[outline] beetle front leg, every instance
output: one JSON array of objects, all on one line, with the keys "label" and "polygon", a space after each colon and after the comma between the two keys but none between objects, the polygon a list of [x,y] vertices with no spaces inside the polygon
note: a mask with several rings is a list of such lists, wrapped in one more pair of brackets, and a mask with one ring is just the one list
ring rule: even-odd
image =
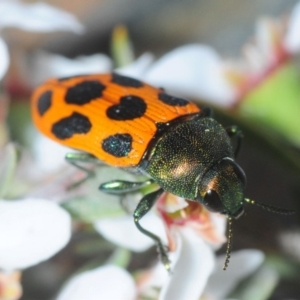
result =
[{"label": "beetle front leg", "polygon": [[120,204],[123,209],[128,213],[130,213],[130,212],[127,206],[124,202],[124,195],[128,194],[129,193],[137,191],[141,189],[154,183],[154,179],[148,179],[144,181],[134,182],[133,182],[121,180],[115,180],[104,183],[99,186],[99,190],[107,194],[117,195],[121,195],[120,200]]},{"label": "beetle front leg", "polygon": [[147,213],[148,213],[158,199],[162,194],[164,192],[163,188],[158,190],[144,196],[139,203],[135,210],[133,215],[135,224],[139,231],[141,232],[152,239],[156,242],[160,258],[165,268],[169,271],[170,271],[170,263],[165,246],[163,244],[160,238],[156,235],[142,227],[139,222],[142,217]]},{"label": "beetle front leg", "polygon": [[103,192],[110,194],[116,194],[114,195],[121,194],[136,191],[146,186],[150,185],[154,183],[154,179],[146,179],[148,180],[138,182],[134,182],[119,180],[115,180],[104,183],[100,185],[99,189]]}]

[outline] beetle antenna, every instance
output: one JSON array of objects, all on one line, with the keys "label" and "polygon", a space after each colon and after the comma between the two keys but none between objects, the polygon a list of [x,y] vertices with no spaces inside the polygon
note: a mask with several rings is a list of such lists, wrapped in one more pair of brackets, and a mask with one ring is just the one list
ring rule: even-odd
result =
[{"label": "beetle antenna", "polygon": [[281,208],[266,204],[258,202],[257,201],[246,198],[245,197],[244,201],[250,204],[256,205],[268,211],[275,213],[287,215],[293,214],[297,213],[293,210],[285,209]]},{"label": "beetle antenna", "polygon": [[229,263],[231,251],[232,249],[232,239],[233,235],[232,228],[232,217],[228,217],[228,230],[227,243],[226,254],[225,261],[223,267],[224,272],[227,268]]}]

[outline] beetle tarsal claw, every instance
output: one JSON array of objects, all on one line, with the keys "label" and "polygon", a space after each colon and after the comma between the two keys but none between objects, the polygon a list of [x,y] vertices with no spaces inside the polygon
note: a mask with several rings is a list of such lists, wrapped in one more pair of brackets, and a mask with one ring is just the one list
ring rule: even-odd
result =
[{"label": "beetle tarsal claw", "polygon": [[167,253],[169,250],[170,249],[166,246],[161,245],[163,244],[158,244],[158,248],[157,248],[160,260],[161,260],[166,270],[169,272],[171,271],[171,262]]}]

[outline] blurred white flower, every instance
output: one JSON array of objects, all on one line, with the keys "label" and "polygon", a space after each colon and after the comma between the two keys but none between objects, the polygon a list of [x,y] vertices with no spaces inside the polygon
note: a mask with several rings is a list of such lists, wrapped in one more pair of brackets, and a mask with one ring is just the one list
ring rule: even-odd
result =
[{"label": "blurred white flower", "polygon": [[47,138],[42,135],[37,133],[33,141],[33,152],[34,160],[36,164],[36,168],[37,168],[45,173],[49,173],[54,172],[58,170],[62,167],[66,165],[67,163],[65,159],[66,154],[70,152],[70,148],[61,145]]},{"label": "blurred white flower", "polygon": [[198,248],[197,241],[192,250],[202,259],[202,264],[197,266],[201,269],[196,273],[191,265],[193,262],[197,265],[197,261],[193,261],[195,256],[189,257],[190,253],[186,253],[185,260],[185,268],[179,272],[174,270],[171,275],[167,273],[162,264],[158,264],[152,268],[148,270],[140,272],[134,278],[125,270],[119,267],[111,265],[103,266],[74,276],[63,288],[55,300],[64,300],[99,299],[99,294],[104,300],[114,299],[123,300],[148,299],[171,300],[191,300],[195,299],[224,300],[238,285],[242,281],[256,271],[264,261],[264,256],[260,251],[254,250],[245,250],[232,253],[232,262],[230,267],[225,273],[222,269],[222,265],[224,261],[224,256],[218,257],[215,266],[211,264],[212,260],[206,258],[210,250],[202,247]]},{"label": "blurred white flower", "polygon": [[188,97],[195,98],[201,97],[205,99],[210,99],[216,102],[216,104],[222,105],[224,99],[231,102],[234,97],[235,92],[232,86],[226,79],[220,67],[222,63],[222,59],[214,49],[204,45],[193,44],[182,46],[166,54],[154,63],[144,75],[143,79],[151,84],[164,87],[167,91]]},{"label": "blurred white flower", "polygon": [[48,4],[41,2],[26,4],[20,1],[0,0],[0,28],[9,27],[17,27],[27,31],[44,32],[50,32],[59,30],[62,31],[72,31],[76,33],[82,33],[84,29],[81,23],[71,14],[60,9],[58,9]]},{"label": "blurred white flower", "polygon": [[[105,238],[121,247],[129,249],[136,252],[141,252],[145,251],[155,244],[153,240],[138,231],[134,223],[132,215],[124,215],[122,216],[118,216],[111,218],[105,218],[97,220],[94,224],[95,229]],[[141,223],[143,227],[151,229],[151,232],[159,236],[166,244],[167,240],[167,237],[164,229],[162,220],[156,214],[151,211],[142,218]],[[130,236],[130,239],[127,237]]]},{"label": "blurred white flower", "polygon": [[133,62],[126,66],[119,68],[115,70],[116,72],[125,76],[134,77],[142,79],[147,72],[151,67],[154,62],[154,55],[148,52],[143,54],[139,57]]},{"label": "blurred white flower", "polygon": [[29,61],[28,69],[30,69],[32,76],[28,79],[33,87],[39,84],[50,77],[65,77],[77,75],[81,74],[102,73],[107,73],[111,71],[112,67],[112,63],[111,59],[107,56],[103,54],[96,54],[88,56],[80,56],[74,59],[70,59],[60,55],[39,51],[35,53]]},{"label": "blurred white flower", "polygon": [[71,234],[71,220],[70,215],[56,204],[43,199],[26,198],[22,200],[12,200],[8,201],[4,200],[0,200],[0,269],[9,271],[27,268],[50,258],[64,247],[69,241]]},{"label": "blurred white flower", "polygon": [[[188,272],[183,272],[177,275],[178,279],[168,293],[164,293],[165,286],[166,282],[171,281],[173,276],[176,275],[174,271],[169,277],[160,263],[155,267],[139,275],[136,280],[138,286],[139,294],[151,298],[155,299],[157,298],[162,300],[167,299],[190,299],[217,300],[225,300],[229,295],[238,285],[242,281],[252,274],[260,267],[264,260],[264,256],[262,252],[255,250],[241,250],[232,253],[231,263],[229,268],[224,273],[222,266],[223,267],[225,256],[218,256],[214,265],[214,269],[207,280],[207,262],[202,263],[201,269],[203,266],[203,274],[195,274],[199,276],[196,277]],[[197,285],[203,285],[205,282],[205,288],[201,290],[200,295]],[[206,253],[201,252],[199,256]],[[189,266],[185,269],[189,271]],[[203,275],[205,276],[203,280]],[[160,292],[161,287],[162,291]]]},{"label": "blurred white flower", "polygon": [[230,293],[234,291],[238,284],[246,278],[257,270],[262,264],[264,260],[264,255],[261,251],[248,249],[233,252],[231,256],[230,265],[226,271],[224,272],[222,268],[225,258],[223,255],[218,257],[216,262],[214,271],[211,276],[205,289],[203,294],[205,299],[214,300],[222,300],[229,296]]},{"label": "blurred white flower", "polygon": [[107,300],[135,300],[137,291],[136,290],[134,281],[130,274],[125,270],[115,266],[108,265],[93,270],[87,271],[73,277],[63,288],[56,300],[81,300],[85,299],[92,300],[96,300],[100,299]]},{"label": "blurred white flower", "polygon": [[[162,288],[159,297],[162,300],[170,300],[174,299],[183,300],[187,299],[192,300],[198,300],[202,293],[214,268],[215,262],[215,257],[214,252],[210,246],[191,228],[187,227],[182,227],[176,231],[177,235],[177,248],[174,254],[174,258],[171,264],[171,270],[172,274],[163,282]],[[197,284],[195,284],[195,279],[197,279]]]},{"label": "blurred white flower", "polygon": [[[83,27],[79,21],[71,14],[59,9],[45,3],[39,2],[31,4],[25,4],[19,1],[0,0],[0,30],[6,27],[16,27],[23,30],[39,32],[68,31],[72,31],[75,33],[83,33]],[[0,36],[0,80],[4,77],[9,65],[9,53],[8,48],[4,40]]]}]

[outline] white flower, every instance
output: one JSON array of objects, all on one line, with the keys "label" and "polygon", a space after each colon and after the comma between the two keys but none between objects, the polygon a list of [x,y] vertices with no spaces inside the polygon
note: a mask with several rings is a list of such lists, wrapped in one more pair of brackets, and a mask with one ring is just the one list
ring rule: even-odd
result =
[{"label": "white flower", "polygon": [[116,72],[125,76],[133,77],[143,79],[145,75],[151,67],[154,62],[154,56],[150,53],[145,53],[142,55],[133,62],[125,67],[119,68],[115,70]]},{"label": "white flower", "polygon": [[26,4],[18,1],[8,1],[2,0],[0,3],[0,28],[9,27],[17,27],[25,30],[39,32],[50,32],[59,30],[62,31],[72,31],[76,33],[83,33],[83,27],[77,19],[71,14],[62,10],[56,8],[48,4],[41,2],[34,3],[30,4]]},{"label": "white flower", "polygon": [[70,152],[70,148],[61,145],[47,138],[40,134],[36,134],[33,143],[33,154],[36,165],[37,168],[45,173],[50,173],[58,170],[62,167],[67,164],[65,158],[66,154]]},{"label": "white flower", "polygon": [[[73,277],[63,288],[55,300],[64,300],[99,299],[99,294],[103,300],[117,299],[122,300],[150,299],[169,300],[194,300],[202,299],[219,300],[226,299],[239,283],[257,270],[264,260],[264,256],[260,251],[252,250],[244,250],[233,253],[231,266],[225,273],[222,269],[222,265],[224,261],[224,257],[219,257],[215,266],[212,264],[213,259],[202,260],[202,264],[198,265],[199,269],[195,274],[195,268],[191,267],[191,264],[198,264],[194,261],[195,255],[189,256],[190,252],[185,253],[184,267],[179,270],[174,270],[171,275],[167,273],[161,264],[159,264],[149,270],[141,272],[134,279],[127,271],[116,266],[110,265],[97,268],[93,270],[87,271]],[[211,254],[210,249],[203,247],[196,242],[193,247],[192,251],[197,252],[197,256],[201,258],[208,258]]]},{"label": "white flower", "polygon": [[[154,243],[153,240],[138,231],[134,224],[133,217],[128,215],[125,215],[117,217],[111,218],[106,218],[100,219],[93,224],[95,228],[103,237],[112,242],[122,247],[138,252],[142,252],[148,249],[155,244]],[[164,230],[162,220],[156,215],[152,212],[150,212],[144,216],[141,223],[145,228],[149,228],[155,234],[159,235],[163,241],[167,242],[167,238]],[[128,237],[130,234],[130,240]]]},{"label": "white flower", "polygon": [[136,290],[134,280],[128,272],[115,266],[111,266],[107,265],[93,270],[87,271],[73,277],[62,290],[56,300],[81,300],[85,299],[92,300],[96,300],[100,299],[107,300],[136,300]]},{"label": "white flower", "polygon": [[74,59],[70,59],[63,56],[40,51],[33,54],[31,61],[30,59],[28,68],[32,74],[29,79],[31,85],[35,86],[50,77],[66,77],[75,75],[95,73],[106,73],[111,71],[112,67],[112,63],[111,59],[107,56],[103,54],[96,54],[88,56],[80,56]]},{"label": "white flower", "polygon": [[69,241],[71,234],[71,219],[68,213],[56,204],[46,200],[41,199],[27,198],[29,199],[7,201],[3,200],[0,201],[0,269],[9,271],[27,268],[48,259],[62,249]]},{"label": "white flower", "polygon": [[[141,221],[142,226],[160,237],[165,244],[167,244],[170,250],[169,257],[171,261],[171,271],[172,275],[168,276],[161,287],[160,299],[168,300],[174,299],[175,295],[177,300],[186,299],[197,300],[201,295],[214,268],[215,260],[214,249],[220,247],[225,240],[224,235],[226,218],[209,212],[196,202],[189,202],[188,206],[186,201],[169,193],[165,193],[158,201],[156,207],[159,212],[159,217],[152,212],[145,215]],[[135,228],[132,216],[125,216],[121,217],[99,220],[95,223],[96,230],[106,238],[120,246],[128,248],[134,251],[144,251],[150,246],[154,244],[153,240],[143,235]],[[196,286],[194,283],[195,278],[199,278]],[[172,206],[177,208],[172,210]],[[166,270],[163,271],[167,274]]]},{"label": "white flower", "polygon": [[156,86],[163,86],[167,91],[193,98],[203,97],[205,99],[213,99],[218,104],[222,104],[223,99],[229,101],[234,98],[235,92],[230,83],[224,79],[224,75],[220,66],[222,61],[221,58],[213,48],[203,45],[194,44],[182,46],[166,54],[161,58],[148,70],[144,76],[144,80]]},{"label": "white flower", "polygon": [[[23,30],[39,32],[50,32],[59,30],[64,31],[72,31],[75,33],[83,33],[83,27],[77,19],[71,14],[44,3],[24,4],[18,1],[14,1],[0,0],[0,30],[6,27],[16,27]],[[8,69],[9,63],[9,57],[8,48],[4,40],[0,36],[0,79],[2,79]]]},{"label": "white flower", "polygon": [[218,257],[216,262],[214,271],[211,276],[205,289],[203,294],[205,295],[204,299],[219,300],[223,300],[234,290],[238,283],[242,281],[251,274],[253,273],[260,267],[264,260],[264,255],[261,251],[248,249],[234,252],[233,251],[229,266],[226,271],[223,271],[222,266],[223,266],[225,257],[223,256]]},{"label": "white flower", "polygon": [[[174,299],[183,300],[187,299],[192,300],[197,300],[201,295],[214,268],[215,262],[215,257],[211,247],[202,239],[197,234],[197,233],[190,228],[184,227],[177,231],[177,249],[174,256],[174,261],[172,264],[172,273],[163,284],[159,299],[164,300],[170,300]],[[195,284],[195,279],[197,279],[197,284]]]},{"label": "white flower", "polygon": [[[214,270],[210,270],[209,262],[205,262],[199,267],[202,269],[202,273],[195,274],[187,272],[190,266],[187,266],[184,272],[176,274],[174,271],[171,275],[167,275],[161,264],[156,265],[155,267],[141,274],[136,278],[139,294],[153,299],[158,298],[158,294],[161,288],[163,288],[159,295],[159,299],[163,300],[168,299],[195,299],[218,300],[224,300],[238,285],[242,281],[257,270],[260,267],[264,260],[264,256],[262,252],[255,250],[243,250],[232,253],[230,267],[224,272],[222,268],[224,261],[224,256],[218,257],[214,265]],[[174,284],[172,289],[168,289],[167,293],[164,292],[166,283],[173,281]],[[201,290],[200,295],[198,285],[202,286],[205,282],[205,288]],[[190,257],[187,257],[187,263],[189,263]],[[199,256],[206,254],[202,251]],[[172,279],[173,275],[177,277],[177,283],[176,278]],[[207,274],[211,273],[208,279]],[[209,270],[205,270],[207,266]],[[195,246],[195,251],[197,250]],[[205,276],[203,281],[203,276]]]}]

